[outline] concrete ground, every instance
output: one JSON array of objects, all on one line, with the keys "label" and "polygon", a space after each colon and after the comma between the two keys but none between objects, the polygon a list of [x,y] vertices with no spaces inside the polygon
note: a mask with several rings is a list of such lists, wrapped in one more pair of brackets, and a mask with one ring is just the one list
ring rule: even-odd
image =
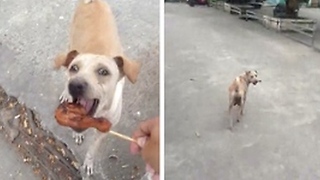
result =
[{"label": "concrete ground", "polygon": [[[265,28],[258,24],[240,20],[236,17],[216,9],[199,6],[192,8],[184,4],[166,3],[165,8],[165,53],[165,96],[166,125],[165,143],[166,179],[171,180],[181,179],[188,180],[200,179],[207,180],[215,179],[220,180],[268,180],[272,179],[301,180],[311,180],[320,179],[320,130],[320,123],[318,119],[320,115],[320,88],[317,84],[320,77],[320,54],[312,49]],[[227,89],[232,80],[244,71],[252,69],[258,70],[262,83],[249,88],[248,96],[243,121],[236,124],[234,132],[228,130],[228,117],[227,113],[228,99]]]},{"label": "concrete ground", "polygon": [[[0,0],[0,83],[9,94],[16,96],[29,107],[34,108],[40,115],[44,126],[58,137],[68,144],[78,158],[81,163],[92,138],[89,133],[85,137],[84,144],[78,147],[74,142],[70,130],[57,125],[53,113],[58,103],[58,98],[64,86],[64,75],[62,71],[52,71],[53,58],[67,47],[68,33],[69,24],[72,16],[76,1],[57,0],[53,1],[39,0],[18,0],[14,1]],[[155,0],[134,0],[130,1],[122,0],[108,1],[114,11],[120,32],[121,39],[128,56],[143,63],[142,70],[137,84],[131,85],[128,80],[124,92],[124,104],[122,121],[115,129],[124,134],[130,135],[139,121],[151,116],[158,115],[159,104],[159,54],[158,50],[159,36],[159,2]],[[129,142],[110,136],[100,148],[95,166],[96,174],[92,179],[139,179],[131,177],[137,170],[141,175],[144,171],[143,161],[137,156],[129,155]],[[35,179],[30,167],[23,164],[21,158],[11,151],[10,146],[0,140],[1,147],[0,152],[3,158],[0,167],[0,175],[5,179]],[[109,159],[109,155],[116,155],[118,160]],[[137,112],[142,113],[137,116]]]}]

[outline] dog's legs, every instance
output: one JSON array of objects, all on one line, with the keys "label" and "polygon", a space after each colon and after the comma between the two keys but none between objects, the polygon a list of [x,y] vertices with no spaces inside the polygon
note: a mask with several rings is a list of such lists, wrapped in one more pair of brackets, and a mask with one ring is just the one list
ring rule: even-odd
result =
[{"label": "dog's legs", "polygon": [[229,115],[231,115],[231,111],[233,104],[232,106],[232,102],[229,103],[229,108],[228,109]]},{"label": "dog's legs", "polygon": [[233,128],[233,121],[232,110],[231,112],[233,105],[233,104],[231,100],[230,99],[229,107],[228,111],[229,109],[229,127],[231,131]]},{"label": "dog's legs", "polygon": [[229,128],[232,132],[233,126],[233,121],[232,110],[231,112],[233,105],[233,97],[230,93],[229,96],[229,105],[228,109],[229,115]]},{"label": "dog's legs", "polygon": [[[72,102],[72,97],[69,93],[67,89],[65,89],[62,93],[59,99],[60,100],[60,104],[61,103],[68,101],[66,102]],[[73,134],[72,135],[75,141],[75,143],[79,145],[82,144],[82,143],[84,139],[84,137],[82,133],[78,133],[73,131]]]},{"label": "dog's legs", "polygon": [[[60,100],[60,104],[61,103],[68,101],[66,102],[72,102],[72,97],[69,93],[67,89],[65,89],[62,93],[59,99]],[[74,131],[73,130],[73,134],[72,135],[75,141],[75,143],[79,145],[82,144],[82,143],[84,139],[84,135],[82,133],[78,133]]]},{"label": "dog's legs", "polygon": [[83,167],[87,175],[90,176],[93,174],[94,164],[94,158],[97,150],[100,146],[102,140],[106,137],[108,133],[103,133],[99,135],[98,136],[96,140],[95,140],[93,145],[89,147],[88,152],[86,154],[84,162]]},{"label": "dog's legs", "polygon": [[242,119],[244,107],[245,105],[245,95],[241,100],[241,104],[239,108],[240,108],[240,110],[237,120],[237,122],[240,122],[241,118]]},{"label": "dog's legs", "polygon": [[75,143],[79,145],[82,144],[82,143],[84,139],[84,135],[82,133],[78,133],[73,131],[73,137],[75,141]]},{"label": "dog's legs", "polygon": [[236,121],[239,123],[241,120],[241,116],[242,118],[241,114],[241,110],[242,106],[238,106],[239,110],[238,108],[236,116]]},{"label": "dog's legs", "polygon": [[[66,102],[72,102],[72,97],[69,93],[67,89],[65,89],[62,93],[59,99],[60,100],[60,104],[61,103],[68,101]],[[84,139],[84,137],[82,133],[78,133],[74,131],[73,130],[73,134],[72,135],[75,141],[75,143],[79,145],[82,144],[82,143]]]},{"label": "dog's legs", "polygon": [[241,117],[241,106],[239,106],[239,110],[237,111],[236,118],[236,122],[238,122],[239,124]]},{"label": "dog's legs", "polygon": [[229,120],[230,125],[229,123],[229,128],[232,132],[233,128],[233,116],[230,115]]},{"label": "dog's legs", "polygon": [[244,97],[242,102],[241,103],[241,107],[240,114],[242,117],[243,113],[246,100],[246,97]]},{"label": "dog's legs", "polygon": [[231,110],[233,105],[233,97],[230,93],[229,95],[229,106],[228,110],[229,112],[229,116],[231,114]]}]

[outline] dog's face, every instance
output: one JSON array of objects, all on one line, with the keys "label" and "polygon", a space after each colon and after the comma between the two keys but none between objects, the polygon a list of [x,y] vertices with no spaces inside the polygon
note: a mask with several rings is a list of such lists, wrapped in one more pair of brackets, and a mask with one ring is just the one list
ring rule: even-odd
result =
[{"label": "dog's face", "polygon": [[120,72],[119,67],[117,63],[121,63],[119,59],[115,58],[108,57],[100,55],[86,54],[78,54],[72,61],[67,68],[68,80],[67,86],[69,93],[72,97],[73,102],[79,103],[86,108],[88,114],[93,115],[97,109],[97,108],[101,102],[105,105],[109,105],[112,101],[114,92],[116,88],[117,83],[123,76]]},{"label": "dog's face", "polygon": [[140,69],[140,64],[134,61],[132,61],[123,56],[109,57],[103,55],[87,54],[80,54],[75,50],[74,50],[65,55],[61,53],[55,60],[55,65],[57,69],[63,66],[67,68],[68,81],[66,89],[67,89],[72,98],[73,102],[79,103],[86,108],[87,114],[94,115],[99,106],[108,107],[111,105],[116,87],[118,82],[125,76],[133,83],[135,83]]},{"label": "dog's face", "polygon": [[55,61],[57,69],[63,66],[67,68],[67,72],[68,80],[66,88],[71,96],[74,103],[79,103],[86,108],[87,114],[93,116],[96,112],[99,106],[109,108],[113,100],[114,93],[116,89],[117,84],[125,75],[133,83],[135,83],[139,70],[139,64],[130,61],[120,56],[112,57],[108,57],[103,55],[87,54],[79,54],[76,50],[72,50],[66,55],[60,55]]},{"label": "dog's face", "polygon": [[251,83],[255,85],[259,82],[260,82],[262,81],[258,79],[258,72],[255,70],[251,71],[246,71],[246,73],[245,73],[247,78],[249,81]]}]

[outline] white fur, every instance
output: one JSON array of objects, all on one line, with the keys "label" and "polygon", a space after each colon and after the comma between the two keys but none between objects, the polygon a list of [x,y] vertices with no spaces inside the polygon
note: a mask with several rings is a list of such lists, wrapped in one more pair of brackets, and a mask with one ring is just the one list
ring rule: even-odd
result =
[{"label": "white fur", "polygon": [[[107,119],[111,122],[113,127],[117,125],[120,120],[121,115],[122,111],[122,100],[123,90],[125,82],[125,77],[123,77],[119,80],[120,76],[118,68],[115,63],[113,59],[107,57],[103,57],[99,55],[85,54],[81,54],[73,60],[69,67],[75,64],[79,64],[79,71],[75,74],[67,73],[67,82],[64,90],[60,98],[60,102],[67,101],[71,102],[72,98],[68,90],[68,84],[72,79],[79,78],[84,78],[90,86],[88,91],[91,98],[98,98],[100,102],[98,107],[93,117],[102,117]],[[86,154],[83,166],[85,170],[88,175],[92,175],[93,173],[94,158],[97,150],[99,147],[102,141],[107,135],[109,133],[101,133],[96,130],[96,135],[95,139],[93,143],[89,148]],[[112,74],[109,81],[104,85],[98,84],[95,73],[95,68],[97,64],[103,64],[108,67]],[[73,137],[76,143],[80,145],[83,141],[84,137],[82,133],[73,132]]]},{"label": "white fur", "polygon": [[[69,93],[68,84],[72,79],[76,82],[81,80],[89,85],[83,98],[84,99],[99,99],[99,105],[94,115],[96,117],[101,117],[106,118],[115,126],[120,121],[122,109],[122,96],[125,79],[122,75],[125,75],[133,84],[136,80],[136,77],[139,70],[139,65],[131,61],[124,56],[117,30],[117,27],[111,10],[107,3],[101,0],[81,0],[75,12],[71,26],[69,52],[76,50],[79,54],[71,54],[73,59],[68,59],[67,63],[61,61],[71,56],[58,56],[55,61],[57,66],[66,65],[70,68],[73,64],[80,68],[72,68],[73,70],[67,73],[67,78],[68,82],[60,98],[61,101],[71,101],[73,100]],[[96,131],[95,139],[87,151],[83,166],[88,175],[92,175],[95,154],[101,142],[108,133],[101,133]],[[101,64],[106,67],[104,70],[108,69],[110,76],[97,76],[98,72],[96,67],[100,68]],[[73,132],[73,136],[77,144],[81,144],[84,138],[82,133]],[[123,59],[123,66],[120,73],[117,63],[119,59],[115,60],[113,56],[121,56]],[[131,67],[133,71],[128,71]]]},{"label": "white fur", "polygon": [[[108,119],[112,124],[112,126],[115,126],[119,121],[121,116],[122,108],[122,95],[123,89],[125,82],[125,78],[122,78],[117,84],[115,92],[110,109],[108,111],[104,111],[102,108],[98,109],[95,115],[97,117],[104,117]],[[88,175],[94,174],[93,173],[94,160],[95,154],[100,145],[102,141],[108,134],[109,133],[104,133],[96,132],[99,134],[96,138],[94,143],[90,147],[86,154],[83,166]]]},{"label": "white fur", "polygon": [[[125,78],[124,77],[117,83],[114,95],[112,101],[112,103],[109,110],[106,111],[102,109],[104,107],[100,106],[99,106],[96,113],[95,112],[95,117],[103,117],[107,118],[111,122],[113,126],[117,124],[119,121],[121,116],[122,108],[122,100],[123,90],[125,82]],[[104,100],[100,100],[102,104]]]}]

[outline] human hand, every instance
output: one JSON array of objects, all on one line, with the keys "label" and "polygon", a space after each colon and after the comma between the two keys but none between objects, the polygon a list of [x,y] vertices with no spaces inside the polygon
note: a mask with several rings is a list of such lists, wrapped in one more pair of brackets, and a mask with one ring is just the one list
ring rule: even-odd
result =
[{"label": "human hand", "polygon": [[159,128],[159,117],[149,119],[140,123],[138,128],[137,129],[133,134],[132,138],[137,140],[137,143],[131,143],[131,144],[130,148],[132,153],[135,154],[141,153],[141,155],[147,165],[146,167],[146,171],[154,175],[153,179],[158,178],[159,170],[159,135],[160,137]]}]

